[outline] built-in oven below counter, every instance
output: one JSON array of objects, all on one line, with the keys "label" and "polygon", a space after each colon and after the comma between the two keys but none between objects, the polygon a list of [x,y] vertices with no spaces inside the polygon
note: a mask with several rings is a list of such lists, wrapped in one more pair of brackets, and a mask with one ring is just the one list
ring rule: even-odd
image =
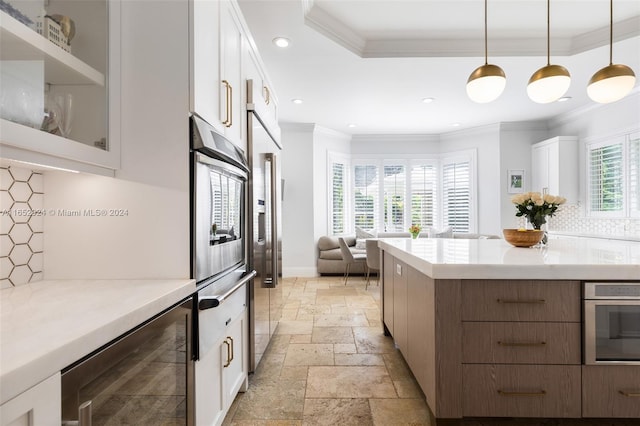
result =
[{"label": "built-in oven below counter", "polygon": [[640,282],[584,282],[584,364],[589,365],[640,365]]}]

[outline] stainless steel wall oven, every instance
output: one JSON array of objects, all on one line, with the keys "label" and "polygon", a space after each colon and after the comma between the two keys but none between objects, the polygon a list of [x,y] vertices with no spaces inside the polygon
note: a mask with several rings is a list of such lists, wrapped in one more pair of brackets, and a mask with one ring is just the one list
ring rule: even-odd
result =
[{"label": "stainless steel wall oven", "polygon": [[192,225],[192,275],[200,286],[214,280],[232,269],[245,263],[246,253],[245,241],[246,217],[246,193],[248,174],[244,153],[196,115],[191,116],[192,171],[192,199],[191,203]]},{"label": "stainless steel wall oven", "polygon": [[586,282],[584,286],[584,348],[585,364],[640,364],[640,283]]}]

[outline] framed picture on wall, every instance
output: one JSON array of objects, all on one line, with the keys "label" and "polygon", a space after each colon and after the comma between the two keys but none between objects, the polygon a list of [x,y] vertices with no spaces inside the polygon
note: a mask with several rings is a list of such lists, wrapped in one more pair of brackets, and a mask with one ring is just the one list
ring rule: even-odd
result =
[{"label": "framed picture on wall", "polygon": [[524,193],[524,170],[508,170],[508,193]]}]

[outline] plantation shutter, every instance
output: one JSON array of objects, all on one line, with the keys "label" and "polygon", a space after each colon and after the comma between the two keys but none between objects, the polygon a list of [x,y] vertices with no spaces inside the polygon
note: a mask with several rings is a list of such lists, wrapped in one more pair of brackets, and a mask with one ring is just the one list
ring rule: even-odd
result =
[{"label": "plantation shutter", "polygon": [[405,225],[404,221],[405,211],[406,183],[406,167],[403,165],[384,165],[383,172],[384,170],[384,214],[383,218],[384,222],[384,230],[388,232],[400,232],[404,231]]},{"label": "plantation shutter", "polygon": [[640,217],[640,133],[636,133],[631,135],[629,143],[629,183],[630,181],[629,192],[630,215],[636,217]]},{"label": "plantation shutter", "polygon": [[623,176],[624,152],[622,143],[616,143],[612,144],[595,146],[590,147],[588,163],[589,167],[589,188],[590,212],[622,212],[624,207],[624,180]]},{"label": "plantation shutter", "polygon": [[346,222],[346,202],[345,204],[347,177],[347,165],[340,162],[331,162],[331,174],[330,215],[330,228],[333,235],[345,234],[346,230],[345,226]]},{"label": "plantation shutter", "polygon": [[445,226],[451,226],[454,232],[470,232],[471,222],[471,165],[469,160],[443,164],[442,181],[443,211],[443,221]]},{"label": "plantation shutter", "polygon": [[410,178],[411,214],[411,220],[409,225],[414,224],[419,225],[424,230],[435,225],[437,219],[436,208],[437,168],[432,164],[420,164],[411,166]]},{"label": "plantation shutter", "polygon": [[354,210],[354,222],[356,226],[368,231],[378,229],[376,218],[376,213],[379,202],[379,184],[378,165],[364,164],[364,165],[354,165],[354,196],[353,200]]}]

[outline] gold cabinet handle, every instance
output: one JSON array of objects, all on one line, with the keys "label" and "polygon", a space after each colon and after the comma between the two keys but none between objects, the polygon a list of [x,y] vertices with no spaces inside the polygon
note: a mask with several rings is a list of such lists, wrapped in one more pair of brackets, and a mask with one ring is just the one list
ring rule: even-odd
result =
[{"label": "gold cabinet handle", "polygon": [[270,104],[270,93],[269,89],[266,85],[264,86],[263,86],[265,93],[265,104],[268,105]]},{"label": "gold cabinet handle", "polygon": [[619,393],[627,397],[640,397],[640,390],[636,391],[633,391],[619,390]]},{"label": "gold cabinet handle", "polygon": [[229,98],[229,109],[228,107],[229,115],[229,122],[227,126],[227,127],[231,127],[233,124],[233,90],[232,85],[228,84],[229,95],[228,100]]},{"label": "gold cabinet handle", "polygon": [[225,368],[229,366],[231,362],[231,346],[227,340],[226,338],[223,342],[226,346],[227,356],[227,360],[225,364],[222,366]]},{"label": "gold cabinet handle", "polygon": [[546,342],[545,341],[537,342],[508,342],[498,341],[497,344],[503,346],[522,347],[541,346],[545,346]]},{"label": "gold cabinet handle", "polygon": [[542,396],[546,395],[546,391],[545,390],[541,390],[536,392],[529,392],[511,391],[497,390],[498,394],[502,395],[503,396],[524,397],[538,396]]},{"label": "gold cabinet handle", "polygon": [[229,91],[230,85],[228,81],[226,80],[222,80],[222,84],[226,85],[225,86],[225,118],[222,123],[224,126],[228,127],[230,122],[230,100]]},{"label": "gold cabinet handle", "polygon": [[497,303],[508,304],[542,304],[546,303],[546,299],[497,299]]},{"label": "gold cabinet handle", "polygon": [[227,339],[229,339],[231,343],[231,357],[229,361],[229,364],[234,358],[234,342],[232,337],[228,336]]}]

